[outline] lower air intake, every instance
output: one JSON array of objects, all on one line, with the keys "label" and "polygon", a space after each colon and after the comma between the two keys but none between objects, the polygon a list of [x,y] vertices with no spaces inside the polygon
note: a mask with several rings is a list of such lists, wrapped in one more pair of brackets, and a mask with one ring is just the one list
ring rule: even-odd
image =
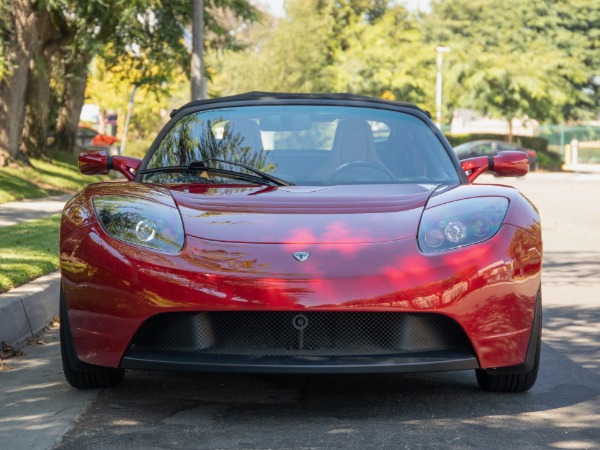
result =
[{"label": "lower air intake", "polygon": [[461,328],[450,318],[436,314],[344,312],[257,312],[225,312],[171,313],[154,316],[142,326],[134,338],[130,350],[169,352],[187,352],[210,355],[279,356],[352,356],[470,349],[469,342]]}]

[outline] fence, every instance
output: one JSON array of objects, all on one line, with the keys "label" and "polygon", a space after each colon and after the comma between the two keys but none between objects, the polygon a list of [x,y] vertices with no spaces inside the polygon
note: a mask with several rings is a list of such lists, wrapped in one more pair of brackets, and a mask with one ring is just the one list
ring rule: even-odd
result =
[{"label": "fence", "polygon": [[580,150],[578,153],[578,163],[600,163],[600,148],[593,145],[586,149],[587,143],[581,148],[581,144],[588,142],[596,142],[600,141],[600,126],[578,126],[556,125],[544,125],[539,127],[539,136],[548,140],[548,149],[565,156],[565,150],[567,145],[571,145],[573,141],[578,141]]}]

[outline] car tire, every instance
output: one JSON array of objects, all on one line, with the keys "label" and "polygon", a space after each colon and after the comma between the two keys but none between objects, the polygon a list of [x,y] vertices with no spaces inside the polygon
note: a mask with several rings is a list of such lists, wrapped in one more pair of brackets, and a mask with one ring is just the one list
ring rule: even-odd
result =
[{"label": "car tire", "polygon": [[115,387],[121,382],[124,376],[124,370],[111,368],[89,364],[79,361],[76,355],[72,341],[68,319],[65,295],[61,284],[60,295],[60,344],[63,372],[68,383],[72,386],[79,389],[86,389]]},{"label": "car tire", "polygon": [[476,369],[476,375],[477,381],[480,387],[485,390],[495,392],[515,393],[524,392],[532,388],[536,381],[540,364],[542,327],[541,312],[541,303],[538,299],[538,304],[536,308],[536,319],[531,333],[535,333],[531,342],[535,347],[527,351],[534,351],[533,364],[529,370],[523,371],[521,366],[514,367],[514,372],[509,368],[502,368],[498,374],[496,370],[492,370]]}]

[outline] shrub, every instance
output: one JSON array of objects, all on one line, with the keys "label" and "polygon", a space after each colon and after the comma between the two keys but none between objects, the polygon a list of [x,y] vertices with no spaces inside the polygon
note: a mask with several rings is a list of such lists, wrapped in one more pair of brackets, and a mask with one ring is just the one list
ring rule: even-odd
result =
[{"label": "shrub", "polygon": [[[548,150],[548,140],[542,137],[514,136],[513,140],[515,144],[537,151],[538,160],[538,164],[541,169],[554,171],[561,170],[562,160],[561,154]],[[507,141],[507,136],[495,134],[487,134],[481,133],[477,134],[445,135],[452,147],[468,142],[479,140],[494,140]]]}]

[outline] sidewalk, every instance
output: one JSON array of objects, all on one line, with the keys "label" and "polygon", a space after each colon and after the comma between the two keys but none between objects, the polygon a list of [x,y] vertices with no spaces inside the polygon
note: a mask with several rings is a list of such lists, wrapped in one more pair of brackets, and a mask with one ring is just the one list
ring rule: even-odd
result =
[{"label": "sidewalk", "polygon": [[61,212],[65,204],[72,196],[70,193],[57,196],[53,196],[40,199],[33,199],[0,204],[0,226],[8,226],[20,223],[43,218]]},{"label": "sidewalk", "polygon": [[[5,341],[24,351],[24,356],[4,360],[4,370],[0,370],[0,444],[1,448],[38,449],[48,449],[53,447],[71,427],[82,411],[97,394],[98,390],[75,390],[65,382],[61,366],[58,327],[52,326],[44,335],[38,336],[59,312],[60,271],[57,271],[0,295],[0,341]],[[66,202],[72,195],[66,195],[0,204],[0,227],[43,218],[61,212]]]},{"label": "sidewalk", "polygon": [[52,326],[49,330],[34,341],[20,346],[25,355],[4,360],[6,370],[0,370],[0,448],[6,449],[33,450],[51,449],[59,442],[82,412],[98,393],[99,389],[83,390],[74,389],[68,385],[62,373],[58,327]]},{"label": "sidewalk", "polygon": [[[0,295],[0,341],[5,341],[14,345],[21,344],[27,339],[35,336],[52,320],[53,316],[58,316],[58,307],[60,275],[57,271]],[[0,204],[0,227],[44,218],[62,211],[64,205],[72,195],[67,194],[58,196]]]}]

